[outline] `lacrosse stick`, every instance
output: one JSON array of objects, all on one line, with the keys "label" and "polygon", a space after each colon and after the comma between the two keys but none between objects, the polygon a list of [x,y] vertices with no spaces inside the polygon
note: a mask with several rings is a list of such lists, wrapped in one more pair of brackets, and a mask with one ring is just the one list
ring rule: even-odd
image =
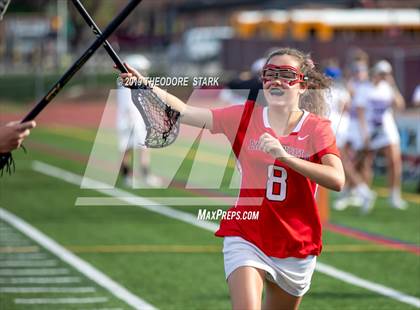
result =
[{"label": "lacrosse stick", "polygon": [[10,3],[10,0],[0,0],[0,20],[2,20]]},{"label": "lacrosse stick", "polygon": [[[49,91],[34,107],[23,119],[21,123],[32,120],[46,107],[65,85],[81,68],[94,53],[117,28],[133,10],[142,0],[131,0],[127,5],[111,22],[104,31],[79,58],[63,75],[54,85]],[[1,177],[5,169],[10,175],[15,168],[11,152],[0,154],[0,165]]]},{"label": "lacrosse stick", "polygon": [[[136,85],[128,86],[131,90],[132,101],[140,113],[145,124],[146,130],[146,137],[143,145],[150,148],[161,148],[172,144],[177,138],[179,131],[179,119],[180,113],[174,110],[155,94],[152,89],[143,83],[137,83]],[[74,5],[93,32],[97,36],[101,36],[101,31],[79,0],[72,0]],[[110,56],[119,70],[123,73],[128,73],[127,69],[108,41],[104,40],[103,46]]]}]

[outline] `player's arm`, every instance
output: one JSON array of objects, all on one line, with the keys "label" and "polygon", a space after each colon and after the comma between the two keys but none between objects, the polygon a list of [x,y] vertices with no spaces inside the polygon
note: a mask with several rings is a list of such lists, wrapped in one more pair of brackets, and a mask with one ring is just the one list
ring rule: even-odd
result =
[{"label": "player's arm", "polygon": [[387,77],[387,80],[391,86],[394,94],[393,106],[398,110],[403,110],[405,107],[405,100],[400,91],[395,81],[395,80],[391,74],[390,73]]},{"label": "player's arm", "polygon": [[282,161],[289,166],[289,167],[320,185],[332,190],[336,191],[340,191],[343,189],[345,182],[345,176],[343,167],[341,161],[339,157],[333,154],[325,154],[321,159],[321,164],[319,164],[308,161],[289,155],[280,159]]},{"label": "player's arm", "polygon": [[316,183],[329,189],[336,191],[340,191],[343,189],[345,181],[345,176],[343,167],[340,158],[333,154],[324,154],[321,159],[321,164],[315,163],[295,157],[287,153],[279,141],[268,133],[264,133],[260,138],[259,142],[260,150],[271,155],[284,163],[297,172],[310,179]]},{"label": "player's arm", "polygon": [[[153,86],[152,91],[163,101],[170,106],[175,110],[181,113],[181,122],[189,125],[198,127],[202,128],[204,127],[211,130],[213,126],[213,119],[211,111],[209,109],[190,106],[186,105],[182,100],[162,89],[156,86]],[[137,80],[147,85],[146,79],[136,70],[127,64],[126,65],[129,72],[120,74],[120,77],[124,80],[131,77],[135,76]]]}]

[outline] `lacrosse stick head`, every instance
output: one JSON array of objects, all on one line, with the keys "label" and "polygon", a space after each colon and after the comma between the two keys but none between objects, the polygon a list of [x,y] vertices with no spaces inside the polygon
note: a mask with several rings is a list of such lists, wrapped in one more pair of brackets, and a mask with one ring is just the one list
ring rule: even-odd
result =
[{"label": "lacrosse stick head", "polygon": [[15,170],[15,165],[11,152],[7,152],[9,153],[1,153],[0,156],[0,176],[3,176],[4,172],[8,173],[10,176]]},{"label": "lacrosse stick head", "polygon": [[142,87],[132,88],[131,91],[132,100],[136,107],[139,111],[144,121],[147,133],[144,142],[144,146],[151,148],[163,148],[173,143],[176,139],[179,133],[180,121],[180,113],[174,110],[156,95],[151,88],[143,85]]}]

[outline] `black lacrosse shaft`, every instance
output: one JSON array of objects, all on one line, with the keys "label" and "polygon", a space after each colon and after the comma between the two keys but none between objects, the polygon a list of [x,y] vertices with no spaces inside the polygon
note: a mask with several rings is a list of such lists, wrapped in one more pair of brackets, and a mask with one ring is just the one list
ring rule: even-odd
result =
[{"label": "black lacrosse shaft", "polygon": [[33,119],[45,108],[64,86],[74,75],[88,60],[94,53],[128,16],[131,12],[142,0],[131,0],[123,10],[112,21],[103,32],[91,45],[75,63],[74,63],[51,89],[37,104],[24,118],[21,122],[25,122]]},{"label": "black lacrosse shaft", "polygon": [[[93,32],[98,38],[103,34],[96,24],[79,0],[72,0],[73,3],[76,8]],[[127,69],[120,58],[107,40],[105,40],[103,44],[104,47],[115,64],[120,72],[124,73],[128,73]]]}]

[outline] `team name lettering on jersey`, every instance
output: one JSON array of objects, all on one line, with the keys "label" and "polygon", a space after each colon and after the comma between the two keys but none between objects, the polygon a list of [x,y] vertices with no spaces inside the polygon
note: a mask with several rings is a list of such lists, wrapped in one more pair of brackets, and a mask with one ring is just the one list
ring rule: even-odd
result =
[{"label": "team name lettering on jersey", "polygon": [[309,160],[310,156],[304,151],[306,150],[301,149],[291,146],[283,145],[283,147],[286,151],[287,153],[291,155],[302,159]]}]

